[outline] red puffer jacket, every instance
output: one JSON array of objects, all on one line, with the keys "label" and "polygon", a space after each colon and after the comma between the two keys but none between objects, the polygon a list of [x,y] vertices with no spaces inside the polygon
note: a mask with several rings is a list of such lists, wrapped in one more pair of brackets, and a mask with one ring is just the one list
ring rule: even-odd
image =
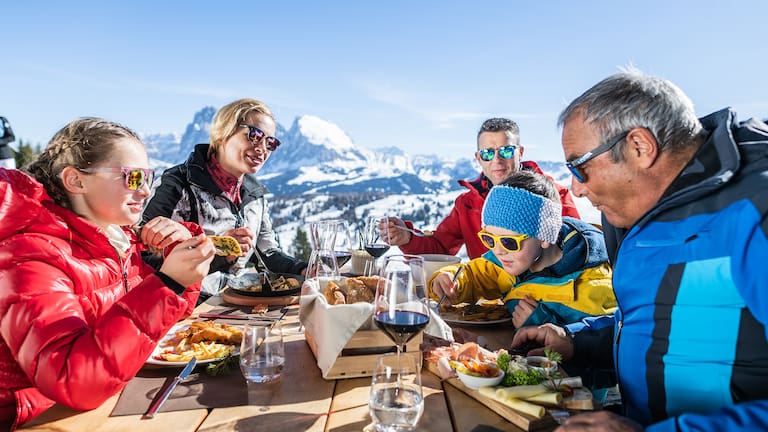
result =
[{"label": "red puffer jacket", "polygon": [[160,338],[178,321],[191,313],[199,294],[199,284],[188,287],[181,297],[164,284],[151,267],[142,262],[136,237],[130,230],[125,230],[133,242],[123,259],[108,241],[103,230],[54,203],[39,183],[20,171],[0,169],[0,424],[13,422],[15,427],[29,420],[56,403],[83,410],[95,408],[121,389],[140,369]]},{"label": "red puffer jacket", "polygon": [[[451,212],[437,227],[432,236],[424,237],[413,236],[408,244],[399,247],[403,253],[412,254],[444,254],[455,255],[460,250],[462,245],[466,244],[467,255],[471,259],[478,258],[488,250],[482,243],[477,236],[482,227],[481,212],[488,192],[491,185],[482,173],[477,179],[471,182],[460,180],[459,184],[470,189],[457,197]],[[581,218],[568,188],[555,183],[561,198],[562,208],[562,215],[577,218]],[[530,170],[542,175],[546,175],[534,161],[526,161],[522,163],[522,169]],[[407,227],[414,228],[411,221],[405,221]]]}]

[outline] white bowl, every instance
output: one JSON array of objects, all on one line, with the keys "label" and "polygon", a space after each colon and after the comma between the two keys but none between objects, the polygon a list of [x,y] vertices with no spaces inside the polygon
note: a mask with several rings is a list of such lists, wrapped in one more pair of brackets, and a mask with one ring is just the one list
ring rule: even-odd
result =
[{"label": "white bowl", "polygon": [[489,377],[480,377],[466,374],[456,371],[459,378],[464,385],[471,389],[477,390],[481,387],[492,387],[498,385],[503,379],[505,375],[504,371],[499,370],[499,375],[495,377],[487,378]]},{"label": "white bowl", "polygon": [[425,275],[428,281],[435,272],[446,266],[461,263],[461,258],[453,255],[435,254],[422,254],[420,255],[424,260],[424,265]]}]

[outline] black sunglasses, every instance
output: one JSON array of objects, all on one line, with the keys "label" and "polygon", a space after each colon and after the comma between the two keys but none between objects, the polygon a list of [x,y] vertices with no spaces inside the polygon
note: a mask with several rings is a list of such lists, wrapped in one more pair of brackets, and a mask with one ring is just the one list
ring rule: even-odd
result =
[{"label": "black sunglasses", "polygon": [[263,139],[265,139],[266,145],[266,149],[271,152],[273,152],[281,145],[280,141],[276,138],[272,136],[266,136],[266,133],[259,128],[255,126],[244,124],[239,124],[240,127],[248,128],[247,136],[249,140],[255,146]]},{"label": "black sunglasses", "polygon": [[566,166],[575,178],[581,183],[586,182],[586,175],[579,167],[601,154],[610,150],[623,140],[624,140],[630,131],[627,131],[601,145],[591,151],[576,159],[566,162]]}]

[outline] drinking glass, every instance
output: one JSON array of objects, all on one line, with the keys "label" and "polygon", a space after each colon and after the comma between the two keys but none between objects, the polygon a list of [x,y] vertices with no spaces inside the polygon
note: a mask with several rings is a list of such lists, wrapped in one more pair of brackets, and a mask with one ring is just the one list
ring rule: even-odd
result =
[{"label": "drinking glass", "polygon": [[409,431],[414,430],[423,412],[424,405],[420,373],[417,361],[419,356],[408,355],[398,359],[394,352],[377,357],[371,387],[369,402],[369,411],[373,421],[373,430],[378,431]]},{"label": "drinking glass", "polygon": [[310,223],[310,236],[313,250],[308,262],[307,271],[307,276],[311,278],[334,278],[339,276],[339,266],[334,255],[336,238],[341,220],[324,220]]},{"label": "drinking glass", "polygon": [[377,216],[370,216],[367,220],[366,225],[364,249],[374,258],[373,265],[367,275],[375,274],[376,260],[381,257],[389,250],[390,246],[387,242],[389,238],[388,227],[389,225],[387,217]]},{"label": "drinking glass", "polygon": [[404,345],[426,327],[430,318],[426,299],[424,266],[422,257],[413,255],[392,255],[386,257],[380,273],[383,279],[377,286],[376,295],[374,302],[374,321],[378,327],[384,331],[397,346],[398,356],[402,351]]},{"label": "drinking glass", "polygon": [[354,242],[350,232],[349,224],[344,220],[335,220],[336,237],[334,245],[334,254],[339,268],[343,267],[352,257],[352,251],[354,248]]},{"label": "drinking glass", "polygon": [[269,325],[250,323],[244,325],[240,354],[240,367],[244,376],[249,383],[265,383],[279,379],[285,363],[285,354],[282,327],[280,321]]}]

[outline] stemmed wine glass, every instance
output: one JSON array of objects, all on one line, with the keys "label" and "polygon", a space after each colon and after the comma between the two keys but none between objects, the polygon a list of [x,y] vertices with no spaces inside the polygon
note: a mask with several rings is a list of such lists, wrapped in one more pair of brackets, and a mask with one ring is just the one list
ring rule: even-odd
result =
[{"label": "stemmed wine glass", "polygon": [[404,345],[426,327],[430,319],[429,312],[425,296],[425,278],[423,258],[419,256],[409,255],[391,255],[386,258],[380,273],[382,279],[377,286],[376,296],[374,302],[374,321],[378,327],[384,331],[397,346],[398,358],[403,350]]},{"label": "stemmed wine glass", "polygon": [[336,237],[334,245],[334,253],[339,269],[342,267],[351,259],[353,246],[353,240],[351,236],[349,224],[344,220],[338,219],[340,220],[334,220],[336,231]]},{"label": "stemmed wine glass", "polygon": [[367,221],[365,235],[365,242],[364,246],[366,251],[374,258],[374,263],[388,251],[391,246],[385,241],[389,239],[388,230],[388,218],[377,216],[370,216]]}]

